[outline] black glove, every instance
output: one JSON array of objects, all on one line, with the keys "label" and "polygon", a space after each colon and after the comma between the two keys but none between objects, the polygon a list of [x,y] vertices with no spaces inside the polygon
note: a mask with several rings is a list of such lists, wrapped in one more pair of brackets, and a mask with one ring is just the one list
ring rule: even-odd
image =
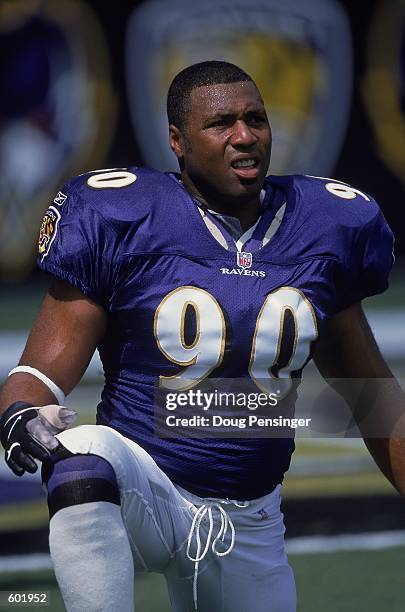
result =
[{"label": "black glove", "polygon": [[17,401],[10,406],[0,417],[0,440],[6,452],[5,457],[6,463],[16,475],[21,476],[26,472],[35,473],[38,467],[33,458],[43,461],[59,448],[59,441],[54,437],[56,433],[64,430],[76,417],[76,413],[63,407],[52,405],[37,408],[27,402]]}]

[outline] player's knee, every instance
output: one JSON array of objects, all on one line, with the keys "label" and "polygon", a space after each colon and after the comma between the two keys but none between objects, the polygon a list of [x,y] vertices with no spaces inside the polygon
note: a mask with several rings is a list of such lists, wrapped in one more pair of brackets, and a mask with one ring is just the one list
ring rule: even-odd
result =
[{"label": "player's knee", "polygon": [[62,431],[56,436],[63,446],[73,453],[90,453],[93,446],[95,445],[108,445],[117,433],[110,428],[105,426],[95,425],[81,425]]},{"label": "player's knee", "polygon": [[76,455],[67,452],[63,458],[57,457],[43,463],[42,472],[42,479],[47,489],[48,494],[47,498],[50,518],[57,512],[63,508],[80,504],[103,501],[120,505],[120,499],[119,488],[114,470],[107,460],[94,454]]},{"label": "player's knee", "polygon": [[[113,465],[116,461],[121,459],[125,450],[120,434],[109,427],[100,425],[82,425],[64,431],[57,435],[58,439],[67,450],[74,454],[96,454],[103,457]],[[115,470],[119,467],[115,465]]]}]

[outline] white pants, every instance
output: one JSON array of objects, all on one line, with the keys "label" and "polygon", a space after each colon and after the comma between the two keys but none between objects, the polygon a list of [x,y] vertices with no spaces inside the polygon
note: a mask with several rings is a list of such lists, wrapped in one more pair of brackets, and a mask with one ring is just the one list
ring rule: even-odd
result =
[{"label": "white pants", "polygon": [[[285,555],[283,515],[280,510],[280,485],[268,495],[245,503],[198,497],[174,485],[153,460],[140,446],[111,429],[103,426],[83,425],[57,435],[62,444],[73,453],[94,454],[105,458],[112,466],[116,475],[121,497],[121,512],[133,555],[135,572],[151,571],[163,573],[167,582],[172,608],[176,612],[192,612],[198,603],[198,612],[294,612],[296,608],[296,597],[294,577]],[[215,543],[215,550],[225,553],[232,543],[232,532],[234,527],[235,534],[233,550],[221,557],[212,551],[212,545],[221,530],[225,541]],[[190,557],[195,558],[198,537],[201,543],[200,552],[207,546],[207,553],[197,565]],[[187,555],[187,543],[190,535],[189,555]]]}]

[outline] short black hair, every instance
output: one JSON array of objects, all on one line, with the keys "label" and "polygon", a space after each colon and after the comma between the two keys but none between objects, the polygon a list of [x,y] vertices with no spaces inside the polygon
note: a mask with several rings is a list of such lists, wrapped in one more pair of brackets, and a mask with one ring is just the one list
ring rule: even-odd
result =
[{"label": "short black hair", "polygon": [[212,60],[214,61],[206,61],[189,66],[177,74],[173,80],[169,88],[167,100],[167,112],[169,124],[172,124],[182,130],[185,126],[187,115],[190,109],[190,95],[193,88],[209,85],[250,81],[254,83],[253,79],[243,70],[230,62]]}]

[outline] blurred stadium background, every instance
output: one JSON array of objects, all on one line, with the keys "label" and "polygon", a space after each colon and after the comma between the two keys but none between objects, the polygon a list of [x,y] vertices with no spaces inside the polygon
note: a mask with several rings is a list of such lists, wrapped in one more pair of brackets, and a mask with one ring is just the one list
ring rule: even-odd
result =
[{"label": "blurred stadium background", "polygon": [[[404,378],[405,350],[405,227],[402,221],[405,190],[404,44],[405,6],[404,0],[283,0],[226,0],[206,1],[200,6],[180,0],[123,1],[114,4],[76,0],[0,0],[0,363],[1,379],[15,364],[48,282],[35,268],[35,243],[43,213],[67,177],[92,169],[147,164],[162,169],[176,169],[166,144],[165,93],[172,76],[185,65],[206,59],[225,59],[235,62],[252,74],[263,92],[273,126],[274,148],[271,168],[274,173],[302,172],[341,179],[375,196],[395,233],[397,258],[389,292],[367,301],[366,309],[382,350],[398,376]],[[376,469],[360,440],[319,439],[299,440],[292,468],[286,480],[284,507],[289,555],[297,577],[300,612],[337,611],[399,612],[405,610],[405,505]],[[16,479],[0,465],[0,589],[52,591],[51,611],[63,610],[51,568],[47,546],[47,513],[38,476]],[[93,422],[101,384],[100,366],[95,359],[81,385],[69,398],[69,404],[79,410],[81,422]],[[170,609],[162,580],[152,575],[138,578],[137,601],[139,610],[164,612]]]}]

